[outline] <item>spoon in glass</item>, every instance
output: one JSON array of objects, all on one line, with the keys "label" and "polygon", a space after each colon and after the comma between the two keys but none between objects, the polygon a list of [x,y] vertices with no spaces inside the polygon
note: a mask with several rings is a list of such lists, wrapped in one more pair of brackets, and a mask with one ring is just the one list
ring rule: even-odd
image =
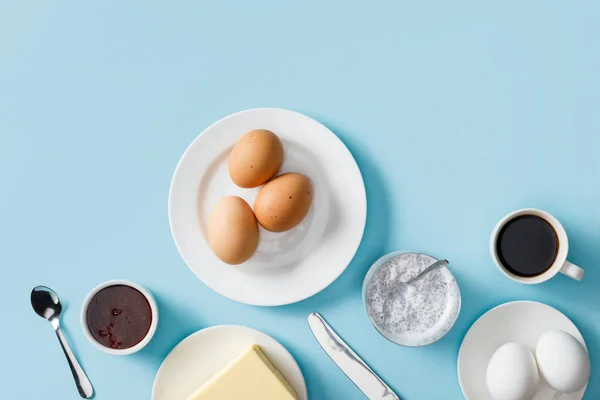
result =
[{"label": "spoon in glass", "polygon": [[43,286],[36,286],[31,293],[31,303],[34,310],[39,316],[49,321],[52,325],[66,357],[77,387],[79,393],[81,397],[87,399],[92,397],[94,392],[91,384],[85,373],[76,359],[65,339],[61,329],[59,320],[62,310],[62,306],[57,294],[50,288]]},{"label": "spoon in glass", "polygon": [[409,285],[415,282],[433,270],[438,268],[444,266],[448,265],[448,260],[443,259],[437,261],[429,266],[412,278],[405,282],[400,282],[400,283],[405,285]]},{"label": "spoon in glass", "polygon": [[388,295],[384,301],[383,308],[386,313],[391,313],[392,309],[392,303],[395,303],[394,309],[404,309],[409,306],[406,300],[407,294],[413,293],[414,289],[413,284],[432,271],[441,267],[448,265],[449,261],[444,259],[434,262],[416,275],[405,282],[401,281],[395,282],[394,286],[389,290]]}]

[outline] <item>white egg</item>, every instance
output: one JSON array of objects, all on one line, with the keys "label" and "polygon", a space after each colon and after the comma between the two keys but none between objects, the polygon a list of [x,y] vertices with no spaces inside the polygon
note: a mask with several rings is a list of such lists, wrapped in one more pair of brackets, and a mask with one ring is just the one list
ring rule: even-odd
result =
[{"label": "white egg", "polygon": [[550,330],[543,334],[538,341],[536,349],[536,355],[539,371],[549,384],[556,390],[562,393],[573,393],[583,388],[588,381],[591,369],[589,356],[585,348],[578,340],[568,333],[558,330]]},{"label": "white egg", "polygon": [[528,348],[516,343],[509,342],[505,344],[496,350],[488,365],[486,377],[486,381],[489,392],[494,400],[531,400],[535,394],[539,381],[539,375],[535,359],[532,353]]}]

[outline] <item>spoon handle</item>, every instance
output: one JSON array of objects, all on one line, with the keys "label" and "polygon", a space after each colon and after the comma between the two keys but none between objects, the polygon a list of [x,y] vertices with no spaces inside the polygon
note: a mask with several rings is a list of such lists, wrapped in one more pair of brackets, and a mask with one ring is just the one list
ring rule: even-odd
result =
[{"label": "spoon handle", "polygon": [[442,266],[446,266],[449,262],[447,260],[443,259],[444,260],[439,260],[429,266],[422,271],[414,277],[407,281],[406,284],[410,284],[415,282],[425,275],[433,270]]},{"label": "spoon handle", "polygon": [[56,326],[55,332],[65,355],[72,373],[79,393],[82,398],[88,399],[92,397],[94,392],[91,383],[71,350],[61,330],[60,326]]}]

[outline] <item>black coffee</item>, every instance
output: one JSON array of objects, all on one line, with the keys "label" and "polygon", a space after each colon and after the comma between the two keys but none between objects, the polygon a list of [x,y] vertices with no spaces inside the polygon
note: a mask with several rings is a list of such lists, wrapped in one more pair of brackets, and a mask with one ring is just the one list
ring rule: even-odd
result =
[{"label": "black coffee", "polygon": [[523,215],[515,218],[506,223],[499,233],[496,245],[496,251],[501,262],[508,271],[516,275],[524,277],[533,277],[541,274],[550,268],[557,256],[559,245],[558,237],[552,226],[545,219],[532,215]]}]

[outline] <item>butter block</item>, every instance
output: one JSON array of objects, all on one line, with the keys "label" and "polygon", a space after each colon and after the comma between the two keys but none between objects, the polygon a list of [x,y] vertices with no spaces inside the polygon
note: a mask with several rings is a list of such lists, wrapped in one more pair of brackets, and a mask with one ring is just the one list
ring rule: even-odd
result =
[{"label": "butter block", "polygon": [[248,351],[233,361],[220,372],[209,380],[186,400],[297,400],[297,394],[285,378],[275,368],[264,354],[258,345],[253,345]]}]

